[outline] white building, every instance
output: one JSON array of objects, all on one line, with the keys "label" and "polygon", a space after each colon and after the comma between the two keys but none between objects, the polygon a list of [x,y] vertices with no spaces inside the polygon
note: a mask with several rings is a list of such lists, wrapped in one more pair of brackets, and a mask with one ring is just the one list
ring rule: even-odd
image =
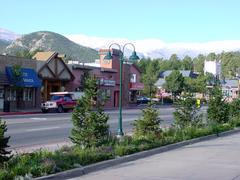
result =
[{"label": "white building", "polygon": [[205,59],[204,66],[204,74],[209,73],[214,74],[212,75],[220,77],[221,71],[221,62],[216,60],[214,61],[206,61]]},{"label": "white building", "polygon": [[84,67],[84,65],[87,66],[96,67],[100,67],[100,60],[98,59],[96,59],[95,62],[91,63],[85,63],[78,61],[74,61],[72,60],[68,61],[68,64],[72,65],[73,64],[83,65]]}]

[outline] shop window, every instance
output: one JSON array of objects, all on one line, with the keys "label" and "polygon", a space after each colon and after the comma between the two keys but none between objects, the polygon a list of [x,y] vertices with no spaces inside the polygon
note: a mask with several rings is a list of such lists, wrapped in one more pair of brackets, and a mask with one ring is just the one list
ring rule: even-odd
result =
[{"label": "shop window", "polygon": [[3,98],[4,96],[4,90],[2,89],[0,89],[0,98]]},{"label": "shop window", "polygon": [[132,83],[136,83],[136,74],[131,74],[130,77],[130,82]]},{"label": "shop window", "polygon": [[23,100],[26,101],[32,101],[33,94],[32,93],[32,89],[28,88],[26,88],[25,90],[24,88],[23,95]]},{"label": "shop window", "polygon": [[110,89],[106,89],[105,91],[107,92],[105,93],[107,98],[110,99],[111,95],[111,93]]},{"label": "shop window", "polygon": [[104,89],[102,90],[101,91],[101,97],[100,97],[102,100],[106,99],[104,100],[109,100],[111,97],[111,90],[109,89]]},{"label": "shop window", "polygon": [[16,101],[16,90],[12,89],[10,89],[10,93],[9,100],[12,101]]}]

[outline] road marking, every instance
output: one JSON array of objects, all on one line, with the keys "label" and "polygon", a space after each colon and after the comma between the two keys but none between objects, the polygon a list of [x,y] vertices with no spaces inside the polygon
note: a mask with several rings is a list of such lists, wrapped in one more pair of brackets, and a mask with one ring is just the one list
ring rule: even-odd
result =
[{"label": "road marking", "polygon": [[29,119],[36,120],[47,120],[47,118],[31,118]]},{"label": "road marking", "polygon": [[54,129],[58,129],[61,127],[55,126],[57,127],[52,127],[42,128],[30,129],[26,130],[27,132],[40,131],[50,130]]}]

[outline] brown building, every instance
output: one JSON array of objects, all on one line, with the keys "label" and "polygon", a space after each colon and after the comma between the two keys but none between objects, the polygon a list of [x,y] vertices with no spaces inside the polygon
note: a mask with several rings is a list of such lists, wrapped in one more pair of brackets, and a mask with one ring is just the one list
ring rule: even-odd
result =
[{"label": "brown building", "polygon": [[35,59],[38,61],[37,66],[37,71],[39,76],[42,80],[42,85],[41,90],[43,101],[49,100],[50,94],[50,92],[66,91],[66,84],[73,80],[74,76],[71,71],[69,67],[67,66],[63,60],[64,55],[59,54],[55,52],[38,52],[33,57],[33,59]]}]

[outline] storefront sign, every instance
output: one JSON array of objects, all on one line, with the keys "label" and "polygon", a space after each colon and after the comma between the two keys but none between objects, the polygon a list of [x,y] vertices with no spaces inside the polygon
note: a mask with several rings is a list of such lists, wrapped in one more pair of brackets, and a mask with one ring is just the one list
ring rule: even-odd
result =
[{"label": "storefront sign", "polygon": [[116,85],[116,81],[115,80],[105,79],[101,78],[100,81],[100,85],[107,86],[115,86]]},{"label": "storefront sign", "polygon": [[13,72],[13,71],[12,67],[6,67],[6,74],[10,83],[18,87],[41,87],[42,82],[41,81],[38,77],[34,69],[26,68],[21,68],[21,76],[20,76],[18,81],[16,81],[16,78]]},{"label": "storefront sign", "polygon": [[130,83],[130,90],[143,90],[144,88],[144,84],[142,83]]}]

